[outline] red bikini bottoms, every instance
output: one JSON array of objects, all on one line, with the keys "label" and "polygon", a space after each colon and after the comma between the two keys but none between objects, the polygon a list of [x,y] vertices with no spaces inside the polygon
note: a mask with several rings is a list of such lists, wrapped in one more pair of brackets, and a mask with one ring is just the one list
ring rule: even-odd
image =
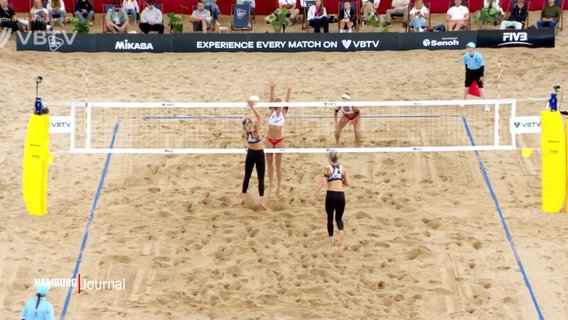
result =
[{"label": "red bikini bottoms", "polygon": [[273,148],[279,143],[284,140],[284,137],[278,139],[274,139],[269,137],[266,137],[269,142],[273,145]]}]

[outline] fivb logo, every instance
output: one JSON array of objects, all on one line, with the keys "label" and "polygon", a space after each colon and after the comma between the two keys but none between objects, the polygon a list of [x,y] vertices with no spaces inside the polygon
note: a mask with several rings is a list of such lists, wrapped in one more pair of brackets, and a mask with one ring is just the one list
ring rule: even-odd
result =
[{"label": "fivb logo", "polygon": [[1,33],[0,34],[0,48],[3,48],[6,44],[11,36],[12,30],[11,28],[3,28]]},{"label": "fivb logo", "polygon": [[74,41],[77,34],[78,33],[74,32],[70,35],[64,31],[51,32],[41,31],[37,31],[24,33],[18,31],[17,35],[22,44],[25,46],[31,41],[33,46],[43,46],[48,44],[51,52],[56,51],[60,48],[65,44],[72,45]]},{"label": "fivb logo", "polygon": [[532,44],[528,42],[528,36],[527,32],[504,32],[503,35],[503,43],[499,44],[499,46],[515,44],[520,44],[527,45],[531,46]]},{"label": "fivb logo", "polygon": [[246,16],[247,12],[247,11],[243,9],[237,8],[236,13],[237,17],[239,20]]}]

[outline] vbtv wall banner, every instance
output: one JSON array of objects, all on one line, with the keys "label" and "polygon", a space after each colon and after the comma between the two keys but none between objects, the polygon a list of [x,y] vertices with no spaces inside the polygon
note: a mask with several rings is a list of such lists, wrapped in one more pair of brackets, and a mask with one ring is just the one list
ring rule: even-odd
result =
[{"label": "vbtv wall banner", "polygon": [[49,51],[56,52],[148,52],[152,53],[171,52],[308,52],[312,51],[329,52],[377,51],[390,50],[414,50],[418,49],[433,50],[464,49],[467,43],[471,41],[476,42],[478,47],[500,48],[505,47],[555,47],[555,30],[544,30],[489,30],[445,32],[401,33],[392,32],[356,33],[290,33],[286,34],[276,33],[223,33],[139,34],[85,34],[37,31],[33,32],[16,32],[17,50]]}]

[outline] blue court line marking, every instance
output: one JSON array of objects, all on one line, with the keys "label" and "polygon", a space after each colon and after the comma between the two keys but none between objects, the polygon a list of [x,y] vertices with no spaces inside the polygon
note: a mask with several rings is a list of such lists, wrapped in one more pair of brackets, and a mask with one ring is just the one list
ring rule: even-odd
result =
[{"label": "blue court line marking", "polygon": [[[86,244],[89,232],[90,226],[92,222],[98,201],[106,175],[111,156],[111,153],[108,153],[106,159],[103,169],[98,187],[96,193],[92,206],[82,242],[77,260],[73,274],[72,279],[76,279],[83,254]],[[67,310],[74,287],[75,286],[71,285],[68,290],[65,302],[61,313],[60,320],[64,320],[66,315]],[[109,149],[113,147],[118,130],[119,126],[119,122],[117,120],[114,130]]]},{"label": "blue court line marking", "polygon": [[[478,150],[474,150],[479,165],[495,206],[497,210],[503,227],[505,231],[512,250],[524,280],[526,286],[528,290],[532,300],[535,308],[539,316],[539,319],[543,320],[544,318],[536,298],[533,291],[529,280],[517,251],[516,246],[513,240],[512,236],[510,232],[499,203],[484,166],[482,161]],[[469,126],[468,126],[466,118],[462,116],[462,120],[464,124],[466,131],[472,145],[475,146],[475,142],[471,133]]]}]

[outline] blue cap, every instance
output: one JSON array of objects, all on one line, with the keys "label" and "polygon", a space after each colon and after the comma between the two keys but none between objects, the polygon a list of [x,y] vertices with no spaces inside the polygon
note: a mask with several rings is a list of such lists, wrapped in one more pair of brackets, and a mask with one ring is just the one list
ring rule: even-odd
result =
[{"label": "blue cap", "polygon": [[471,42],[467,43],[466,47],[476,48],[476,44],[474,42]]},{"label": "blue cap", "polygon": [[36,293],[40,294],[41,295],[46,295],[46,294],[50,288],[50,285],[48,284],[43,284],[43,283],[36,286]]}]

